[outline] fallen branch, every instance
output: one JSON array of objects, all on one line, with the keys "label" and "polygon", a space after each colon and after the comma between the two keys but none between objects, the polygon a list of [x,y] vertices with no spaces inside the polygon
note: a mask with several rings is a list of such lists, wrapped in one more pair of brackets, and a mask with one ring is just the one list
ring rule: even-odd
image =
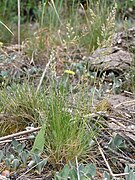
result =
[{"label": "fallen branch", "polygon": [[114,107],[115,109],[122,105],[134,105],[135,104],[135,100],[129,100],[131,101],[127,101],[119,103],[119,104]]},{"label": "fallen branch", "polygon": [[0,144],[2,140],[3,141],[4,141],[15,137],[28,134],[34,132],[39,131],[41,127],[37,127],[39,128],[33,128],[29,130],[16,133],[2,137],[0,139]]},{"label": "fallen branch", "polygon": [[[22,138],[18,138],[15,140],[20,141],[25,141],[30,140],[35,138],[33,137],[34,138],[24,137]],[[0,144],[3,144],[12,142],[12,140],[2,140],[4,141],[0,141]]]},{"label": "fallen branch", "polygon": [[98,148],[104,160],[109,171],[112,177],[114,177],[114,175],[107,160],[98,142]]},{"label": "fallen branch", "polygon": [[[125,173],[115,174],[113,173],[109,164],[102,150],[102,149],[99,144],[97,140],[96,139],[95,137],[95,139],[96,141],[98,145],[98,148],[102,156],[109,171],[111,176],[112,176],[113,178],[127,175],[130,173]],[[134,173],[135,175],[135,172],[133,172]]]}]

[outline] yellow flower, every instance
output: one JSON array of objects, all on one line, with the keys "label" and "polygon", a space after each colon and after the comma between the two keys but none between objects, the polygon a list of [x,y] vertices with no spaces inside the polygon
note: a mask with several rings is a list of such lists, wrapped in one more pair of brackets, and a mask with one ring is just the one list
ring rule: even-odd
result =
[{"label": "yellow flower", "polygon": [[74,72],[70,70],[65,70],[64,73],[71,74],[71,75],[75,75],[75,72]]}]

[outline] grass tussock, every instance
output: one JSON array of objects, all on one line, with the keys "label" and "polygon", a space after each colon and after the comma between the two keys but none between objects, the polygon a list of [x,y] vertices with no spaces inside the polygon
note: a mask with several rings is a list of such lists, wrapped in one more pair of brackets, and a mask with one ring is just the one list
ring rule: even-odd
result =
[{"label": "grass tussock", "polygon": [[[42,126],[42,124],[46,124],[45,139],[45,148],[44,152],[46,157],[49,157],[49,161],[52,163],[60,164],[64,163],[68,163],[69,160],[74,161],[76,156],[80,160],[88,156],[89,151],[90,147],[90,143],[96,131],[93,127],[89,131],[86,126],[88,122],[84,116],[84,114],[88,113],[88,106],[85,101],[81,101],[80,105],[80,96],[76,100],[76,107],[73,111],[72,106],[72,102],[70,105],[70,99],[72,95],[70,91],[66,91],[62,88],[56,90],[56,85],[52,85],[48,88],[42,89],[36,93],[34,87],[28,86],[27,84],[21,85],[16,85],[11,87],[7,90],[4,89],[0,91],[1,99],[0,103],[1,111],[8,115],[9,117],[13,117],[13,124],[17,123],[16,132],[21,128],[27,125]],[[9,133],[10,130],[15,131],[12,126],[12,128],[6,129],[4,133]],[[84,109],[82,111],[78,111],[78,107],[81,105]],[[10,118],[6,121],[12,125]],[[3,135],[3,130],[0,134]],[[83,96],[82,99],[86,99]]]},{"label": "grass tussock", "polygon": [[40,109],[39,111],[41,101],[41,97],[37,95],[36,97],[35,92],[35,91],[33,87],[31,87],[26,84],[24,85],[13,85],[7,89],[4,89],[0,91],[1,97],[0,105],[1,107],[1,112],[3,112],[10,116],[12,116],[16,119],[17,117],[18,121],[19,122],[23,122],[28,125],[30,123],[36,124],[39,120],[40,114]]},{"label": "grass tussock", "polygon": [[49,97],[47,101],[49,103],[46,108],[50,108],[45,112],[49,112],[47,114],[47,121],[46,136],[46,140],[45,144],[47,153],[52,161],[53,160],[56,163],[66,163],[70,160],[75,160],[76,156],[80,158],[84,157],[87,155],[89,148],[89,143],[91,138],[92,138],[86,128],[86,126],[81,117],[78,113],[73,116],[70,112],[67,112],[67,103],[65,98],[63,98],[59,93],[59,96],[55,94],[54,95],[53,97]]}]

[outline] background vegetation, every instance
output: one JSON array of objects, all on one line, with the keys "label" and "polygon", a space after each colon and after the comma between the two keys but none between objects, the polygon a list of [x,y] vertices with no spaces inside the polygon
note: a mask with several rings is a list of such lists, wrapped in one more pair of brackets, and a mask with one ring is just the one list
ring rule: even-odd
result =
[{"label": "background vegetation", "polygon": [[[21,52],[17,49],[11,50],[11,46],[15,47],[18,41],[17,30],[18,24],[17,5],[17,1],[12,0],[0,1],[0,59],[2,63],[0,71],[0,112],[3,118],[0,122],[1,131],[0,136],[2,136],[21,131],[28,128],[40,127],[39,134],[35,133],[27,139],[29,146],[24,142],[20,143],[13,138],[10,148],[0,149],[0,162],[4,164],[4,168],[12,171],[16,171],[20,168],[27,167],[31,170],[37,168],[37,174],[48,174],[51,170],[51,178],[53,177],[57,180],[65,178],[78,179],[92,179],[96,174],[96,166],[98,163],[99,154],[95,152],[95,149],[101,150],[97,140],[98,137],[102,143],[101,135],[110,136],[107,125],[107,116],[101,112],[110,115],[112,108],[108,101],[105,99],[95,106],[95,100],[102,100],[102,96],[107,92],[114,94],[128,90],[132,94],[135,89],[135,70],[133,61],[129,74],[125,74],[127,78],[124,89],[121,83],[121,77],[116,77],[112,73],[110,83],[112,85],[110,89],[106,89],[106,76],[105,72],[101,77],[97,72],[90,72],[86,57],[93,53],[98,48],[104,48],[112,46],[112,38],[115,32],[128,29],[132,23],[132,19],[129,15],[135,8],[133,0],[122,1],[98,0],[85,1],[69,0],[52,0],[48,1],[28,0],[21,1],[21,23],[20,27],[21,31]],[[118,153],[124,150],[130,149],[130,147],[121,136],[111,136],[107,145]],[[131,173],[127,175],[127,179],[134,178],[134,170],[125,165],[118,170],[121,165],[117,166],[116,161],[111,160],[115,171]],[[108,179],[111,177],[102,163],[102,177]],[[44,167],[47,166],[47,173]]]}]

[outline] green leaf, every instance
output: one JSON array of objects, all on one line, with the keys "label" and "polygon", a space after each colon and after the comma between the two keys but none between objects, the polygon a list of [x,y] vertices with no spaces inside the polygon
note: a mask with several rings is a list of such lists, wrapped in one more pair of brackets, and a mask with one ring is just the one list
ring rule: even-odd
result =
[{"label": "green leaf", "polygon": [[88,177],[92,177],[93,178],[96,174],[96,168],[94,164],[90,164],[86,166],[85,167],[83,171]]},{"label": "green leaf", "polygon": [[19,144],[17,140],[13,138],[12,143],[13,147],[16,149],[18,145]]},{"label": "green leaf", "polygon": [[29,153],[25,151],[22,151],[20,154],[21,159],[24,165],[28,164],[27,163],[27,161]]},{"label": "green leaf", "polygon": [[11,163],[10,159],[6,158],[5,157],[4,161],[7,168],[10,168],[10,161]]},{"label": "green leaf", "polygon": [[115,146],[120,147],[118,148],[122,147],[125,147],[125,141],[121,136],[117,134],[114,139],[114,142]]},{"label": "green leaf", "polygon": [[22,152],[25,146],[25,145],[24,141],[23,143],[17,145],[16,150],[18,153],[19,154]]},{"label": "green leaf", "polygon": [[9,151],[6,155],[6,159],[7,157],[10,162],[15,158],[13,154],[9,154],[11,153]]},{"label": "green leaf", "polygon": [[47,163],[47,159],[42,160],[39,164],[38,162],[37,168],[40,175],[41,173],[42,172],[44,168]]},{"label": "green leaf", "polygon": [[92,179],[84,176],[83,177],[82,175],[81,180],[90,180]]},{"label": "green leaf", "polygon": [[28,164],[29,169],[30,168],[36,164],[37,166],[36,167],[39,173],[39,175],[42,171],[47,162],[47,159],[45,159],[41,160],[40,155],[41,154],[37,154],[33,153],[31,155],[32,159],[33,160],[29,162],[31,163]]},{"label": "green leaf", "polygon": [[41,155],[37,154],[33,153],[32,155],[31,153],[32,160],[35,161],[36,164],[40,162],[41,161],[40,156]]},{"label": "green leaf", "polygon": [[117,134],[117,135],[113,137],[109,143],[109,145],[108,146],[113,149],[122,148],[126,148],[125,140],[124,140],[122,136],[121,138],[121,136]]},{"label": "green leaf", "polygon": [[68,165],[65,165],[61,172],[57,173],[55,176],[55,180],[67,180],[69,176],[69,173],[70,169]]},{"label": "green leaf", "polygon": [[79,171],[84,171],[85,166],[82,164],[80,164],[79,167]]},{"label": "green leaf", "polygon": [[135,178],[134,169],[127,164],[126,165],[126,166],[124,170],[125,173],[129,173],[130,174],[126,175],[126,180],[135,180]]},{"label": "green leaf", "polygon": [[75,180],[77,179],[77,175],[76,170],[75,168],[71,168],[67,165],[65,165],[61,172],[60,172],[55,175],[55,180],[67,180],[70,176],[70,179]]},{"label": "green leaf", "polygon": [[4,156],[3,152],[4,151],[0,150],[0,162],[1,162]]},{"label": "green leaf", "polygon": [[60,173],[56,174],[54,180],[68,180],[58,175]]},{"label": "green leaf", "polygon": [[133,168],[131,167],[127,164],[126,165],[126,166],[124,170],[125,173],[133,172]]},{"label": "green leaf", "polygon": [[76,169],[74,168],[73,167],[70,171],[69,175],[70,179],[74,180],[78,179]]},{"label": "green leaf", "polygon": [[68,178],[70,169],[68,165],[65,165],[62,171],[62,172],[59,173],[59,176],[66,178]]},{"label": "green leaf", "polygon": [[8,71],[1,71],[0,75],[3,77],[8,77]]},{"label": "green leaf", "polygon": [[89,164],[85,166],[82,164],[80,164],[79,169],[81,177],[81,178],[86,179],[93,178],[96,174],[96,168],[93,164]]},{"label": "green leaf", "polygon": [[103,175],[104,180],[110,180],[110,176],[108,172],[105,171]]},{"label": "green leaf", "polygon": [[19,160],[18,159],[14,159],[12,162],[12,167],[15,171],[17,169],[20,164]]},{"label": "green leaf", "polygon": [[135,180],[135,176],[134,172],[131,172],[126,176],[126,180]]},{"label": "green leaf", "polygon": [[43,152],[45,142],[45,138],[44,135],[45,137],[45,132],[46,128],[45,125],[43,125],[38,133],[34,142],[34,144],[32,148],[31,152],[38,154],[42,152]]}]

